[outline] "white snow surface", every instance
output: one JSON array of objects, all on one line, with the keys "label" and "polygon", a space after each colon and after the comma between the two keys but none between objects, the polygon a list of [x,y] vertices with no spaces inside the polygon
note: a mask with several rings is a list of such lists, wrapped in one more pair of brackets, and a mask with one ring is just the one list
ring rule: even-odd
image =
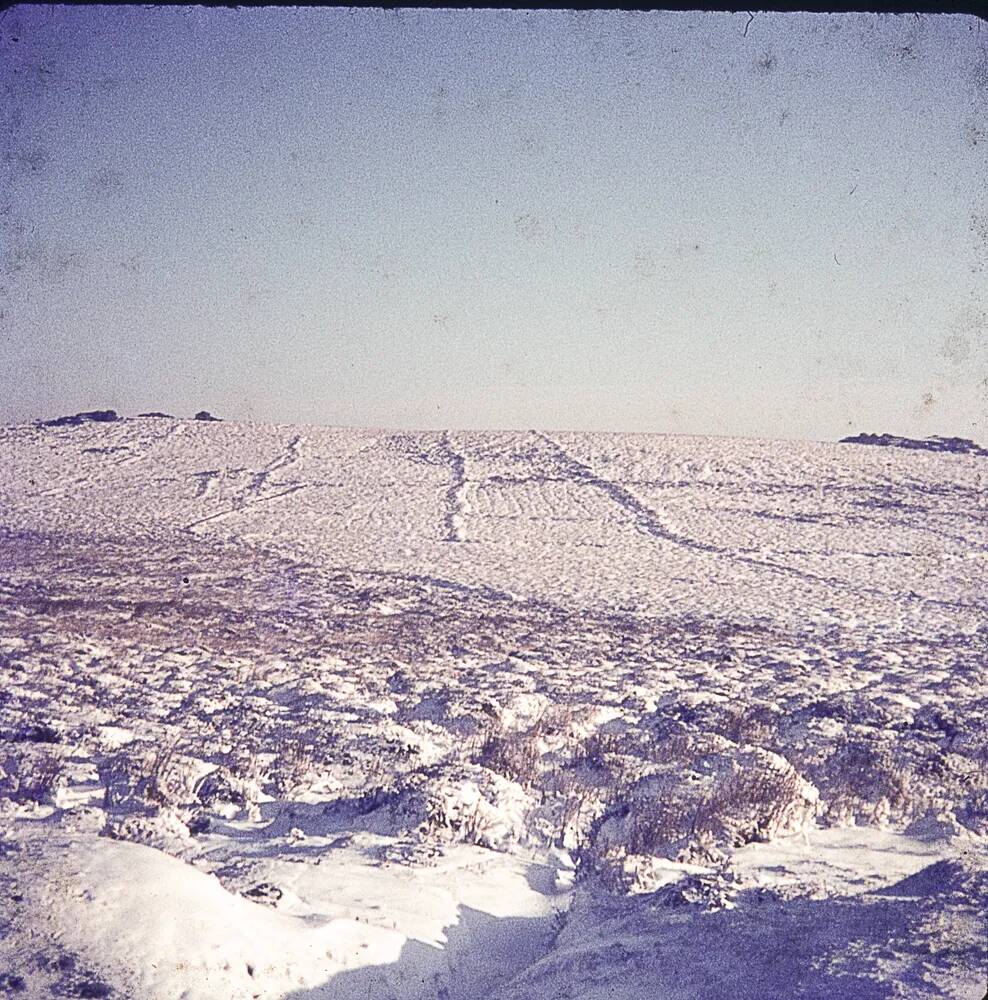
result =
[{"label": "white snow surface", "polygon": [[988,527],[984,457],[842,444],[650,435],[529,432],[406,432],[139,418],[75,427],[0,427],[0,996],[210,1000],[256,998],[865,998],[983,997],[988,874],[988,693],[985,688]]},{"label": "white snow surface", "polygon": [[412,575],[530,598],[659,613],[686,608],[706,614],[765,616],[793,623],[855,620],[912,625],[933,620],[974,628],[985,610],[985,562],[988,545],[983,458],[837,444],[678,436],[554,433],[417,433],[148,419],[58,428],[13,427],[0,430],[5,469],[0,498],[7,520],[22,529],[131,535],[170,529],[271,547],[329,568]]}]

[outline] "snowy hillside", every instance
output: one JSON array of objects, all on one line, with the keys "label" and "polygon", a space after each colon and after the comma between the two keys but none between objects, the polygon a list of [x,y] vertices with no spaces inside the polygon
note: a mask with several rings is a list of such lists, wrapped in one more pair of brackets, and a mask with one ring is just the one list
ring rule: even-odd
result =
[{"label": "snowy hillside", "polygon": [[30,997],[224,998],[723,997],[975,997],[984,995],[988,824],[988,511],[984,456],[837,444],[666,436],[525,432],[415,433],[147,418],[0,429],[0,991]]}]

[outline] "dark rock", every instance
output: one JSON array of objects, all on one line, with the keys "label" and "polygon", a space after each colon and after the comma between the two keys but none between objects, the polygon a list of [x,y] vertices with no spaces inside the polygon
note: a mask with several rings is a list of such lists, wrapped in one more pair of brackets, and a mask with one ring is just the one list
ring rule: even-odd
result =
[{"label": "dark rock", "polygon": [[175,419],[172,415],[158,411],[151,411],[138,414],[139,417],[144,417],[148,418],[152,417],[157,418]]},{"label": "dark rock", "polygon": [[195,414],[194,419],[200,421],[208,421],[217,422],[221,419],[212,415],[207,411],[200,411]]},{"label": "dark rock", "polygon": [[262,882],[242,892],[244,896],[260,903],[275,907],[283,895],[283,891],[277,886],[267,882]]},{"label": "dark rock", "polygon": [[78,413],[74,415],[64,416],[47,421],[41,421],[42,426],[77,426],[89,422],[113,422],[121,419],[114,410],[97,410]]},{"label": "dark rock", "polygon": [[75,986],[73,995],[80,998],[87,998],[87,1000],[101,1000],[101,998],[108,998],[112,996],[112,990],[110,986],[105,983],[95,980],[90,980],[79,984]]},{"label": "dark rock", "polygon": [[208,832],[212,826],[212,822],[208,814],[200,811],[191,817],[187,824],[190,834],[196,836]]},{"label": "dark rock", "polygon": [[57,729],[45,722],[35,722],[20,727],[13,735],[12,742],[21,742],[57,744],[62,743],[62,736]]}]

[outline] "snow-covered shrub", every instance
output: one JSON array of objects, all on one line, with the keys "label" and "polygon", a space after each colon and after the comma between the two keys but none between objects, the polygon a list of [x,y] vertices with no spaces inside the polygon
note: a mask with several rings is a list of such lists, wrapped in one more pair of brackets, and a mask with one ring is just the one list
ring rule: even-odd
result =
[{"label": "snow-covered shrub", "polygon": [[264,782],[276,797],[289,799],[299,794],[310,784],[314,776],[314,760],[312,748],[301,739],[287,739],[282,743],[265,770]]},{"label": "snow-covered shrub", "polygon": [[730,704],[726,706],[722,720],[718,728],[719,733],[740,746],[770,747],[777,735],[780,713],[770,705],[763,703],[751,703],[747,704]]},{"label": "snow-covered shrub", "polygon": [[456,840],[462,840],[469,843],[477,843],[482,833],[485,818],[482,814],[482,803],[486,805],[476,785],[468,785],[452,790],[439,792],[427,800],[427,818],[422,833],[427,840],[447,835]]},{"label": "snow-covered shrub", "polygon": [[8,754],[0,765],[0,796],[19,802],[33,802],[45,805],[56,805],[59,793],[67,783],[64,761],[56,753],[32,753]]},{"label": "snow-covered shrub", "polygon": [[945,741],[950,752],[960,754],[981,765],[988,765],[988,732],[981,728],[979,722],[973,720],[968,723],[968,729],[950,735]]},{"label": "snow-covered shrub", "polygon": [[188,826],[174,809],[165,808],[151,815],[141,815],[135,814],[112,818],[107,823],[103,831],[104,835],[116,839],[147,845],[171,854],[180,854],[189,849],[193,843],[192,835]]},{"label": "snow-covered shrub", "polygon": [[655,892],[652,898],[655,905],[675,908],[687,906],[699,907],[710,912],[735,908],[739,887],[737,877],[725,864],[716,871],[708,873],[694,873],[660,887]]},{"label": "snow-covered shrub", "polygon": [[514,731],[507,730],[495,723],[487,731],[477,755],[477,763],[525,787],[530,787],[537,782],[541,772],[541,734],[537,725],[528,730]]},{"label": "snow-covered shrub", "polygon": [[802,828],[815,814],[818,807],[818,791],[779,756],[760,750],[724,755],[707,755],[696,760],[706,771],[684,771],[674,765],[664,765],[625,789],[593,827],[580,859],[586,871],[605,874],[622,868],[628,855],[704,864],[714,863],[723,857],[722,848],[770,838]]},{"label": "snow-covered shrub", "polygon": [[697,744],[696,736],[684,733],[675,733],[656,739],[651,746],[650,760],[660,764],[678,763],[686,765],[691,763],[699,751]]},{"label": "snow-covered shrub", "polygon": [[496,849],[526,840],[527,815],[532,805],[530,798],[516,785],[496,775],[477,775],[477,780],[453,780],[440,783],[429,788],[425,800],[426,821],[419,829],[424,840],[435,839],[476,844],[480,846]]},{"label": "snow-covered shrub", "polygon": [[969,720],[958,717],[956,711],[941,702],[930,702],[920,707],[913,713],[912,726],[913,730],[926,731],[953,739],[969,730]]},{"label": "snow-covered shrub", "polygon": [[608,759],[613,754],[620,753],[624,742],[623,734],[598,732],[594,733],[575,750],[573,757],[574,766],[585,765],[597,768],[602,768],[606,767]]},{"label": "snow-covered shrub", "polygon": [[873,697],[862,691],[841,691],[828,694],[811,701],[795,713],[796,718],[812,718],[833,720],[848,726],[866,726],[877,730],[890,729],[910,716],[904,706]]},{"label": "snow-covered shrub", "polygon": [[433,767],[412,771],[394,778],[388,786],[371,790],[349,804],[353,816],[367,817],[364,821],[377,831],[394,836],[413,836],[427,843],[466,842],[497,849],[525,840],[528,832],[527,817],[534,804],[533,798],[516,783],[476,765]]},{"label": "snow-covered shrub", "polygon": [[128,749],[108,755],[99,762],[98,769],[100,780],[104,788],[103,808],[123,811],[132,810],[146,810],[148,803],[143,791],[147,781],[146,754],[132,744]]},{"label": "snow-covered shrub", "polygon": [[248,773],[243,776],[237,774],[229,767],[221,765],[200,779],[194,789],[194,793],[199,803],[208,811],[228,819],[233,819],[244,813],[251,819],[259,818],[258,802],[261,794],[261,790],[257,775]]},{"label": "snow-covered shrub", "polygon": [[187,761],[179,756],[174,745],[166,745],[156,750],[150,757],[144,793],[148,800],[160,806],[170,807],[188,804],[194,797],[194,772]]},{"label": "snow-covered shrub", "polygon": [[925,812],[927,805],[919,788],[914,784],[911,771],[892,755],[889,747],[874,740],[852,739],[839,746],[812,774],[824,800],[823,816],[826,822],[837,825],[848,823],[884,824],[910,818],[917,813]]},{"label": "snow-covered shrub", "polygon": [[685,797],[655,798],[640,799],[631,804],[624,826],[621,847],[629,854],[653,856],[675,855],[694,830],[699,803]]},{"label": "snow-covered shrub", "polygon": [[582,741],[593,727],[592,719],[594,714],[593,707],[564,703],[549,703],[541,712],[530,730],[539,736],[545,749],[554,751],[572,747]]},{"label": "snow-covered shrub", "polygon": [[598,785],[584,780],[585,775],[571,766],[556,766],[544,771],[538,785],[527,792],[533,800],[525,819],[528,838],[542,845],[551,844],[571,850],[579,850],[589,843],[591,830],[595,822],[607,809],[608,797]]},{"label": "snow-covered shrub", "polygon": [[907,826],[903,832],[907,835],[919,839],[932,841],[949,839],[963,834],[963,827],[952,810],[930,810],[927,814],[915,820]]},{"label": "snow-covered shrub", "polygon": [[957,819],[968,829],[982,836],[988,835],[988,788],[983,787],[972,791],[963,803],[956,811]]},{"label": "snow-covered shrub", "polygon": [[546,703],[545,697],[520,695],[513,700],[510,708],[502,710],[484,724],[478,735],[474,759],[480,765],[529,789],[539,785],[546,761],[586,757],[586,730],[592,726],[593,708],[563,703]]},{"label": "snow-covered shrub", "polygon": [[740,845],[754,841],[768,841],[779,835],[801,829],[817,813],[819,792],[789,765],[785,759],[768,752],[760,752],[738,762],[732,761],[729,774],[717,781],[712,790],[703,800],[697,812],[694,829],[706,831],[718,842]]},{"label": "snow-covered shrub", "polygon": [[204,829],[202,805],[196,793],[202,768],[201,762],[178,753],[174,744],[155,746],[144,744],[129,744],[126,748],[106,758],[98,768],[104,791],[105,824],[101,833],[109,837],[148,845],[173,854],[180,854],[189,849],[193,841],[190,827]]},{"label": "snow-covered shrub", "polygon": [[107,819],[105,811],[98,807],[83,804],[72,807],[63,811],[59,817],[60,823],[63,829],[76,832],[84,832],[88,834],[98,834],[106,827]]},{"label": "snow-covered shrub", "polygon": [[199,768],[193,761],[178,754],[173,744],[157,747],[135,743],[104,759],[98,768],[100,779],[104,786],[104,808],[118,812],[130,812],[140,814],[154,813],[163,809],[190,811],[196,807],[195,785]]},{"label": "snow-covered shrub", "polygon": [[689,749],[690,741],[706,736],[726,739],[738,746],[770,747],[776,740],[781,714],[776,706],[761,700],[733,701],[721,696],[714,696],[700,692],[680,693],[660,706],[643,721],[643,726],[651,734],[656,751],[660,754],[668,754],[668,759]]},{"label": "snow-covered shrub", "polygon": [[633,738],[641,734],[622,733],[618,735],[605,734],[589,740],[577,750],[569,766],[579,777],[579,782],[583,787],[596,789],[609,804],[624,800],[637,782],[661,767],[648,739],[639,741]]},{"label": "snow-covered shrub", "polygon": [[593,825],[606,809],[603,799],[592,789],[581,792],[574,792],[562,802],[558,823],[558,833],[555,839],[556,844],[569,850],[581,850],[589,844]]},{"label": "snow-covered shrub", "polygon": [[649,909],[661,907],[666,908],[696,907],[709,912],[734,908],[739,890],[738,877],[730,868],[727,860],[722,854],[703,863],[712,871],[683,873],[681,868],[671,868],[668,864],[653,856],[628,853],[599,873],[598,884],[610,892],[631,895],[649,894]]}]

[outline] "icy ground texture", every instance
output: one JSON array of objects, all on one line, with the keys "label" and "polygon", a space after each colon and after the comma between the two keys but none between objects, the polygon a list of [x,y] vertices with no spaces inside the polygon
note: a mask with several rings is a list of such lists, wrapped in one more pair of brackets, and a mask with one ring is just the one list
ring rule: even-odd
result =
[{"label": "icy ground texture", "polygon": [[837,445],[628,435],[399,433],[149,419],[0,430],[0,993],[28,997],[227,998],[722,997],[974,997],[984,994],[988,741],[985,619],[988,537],[983,457]]}]

